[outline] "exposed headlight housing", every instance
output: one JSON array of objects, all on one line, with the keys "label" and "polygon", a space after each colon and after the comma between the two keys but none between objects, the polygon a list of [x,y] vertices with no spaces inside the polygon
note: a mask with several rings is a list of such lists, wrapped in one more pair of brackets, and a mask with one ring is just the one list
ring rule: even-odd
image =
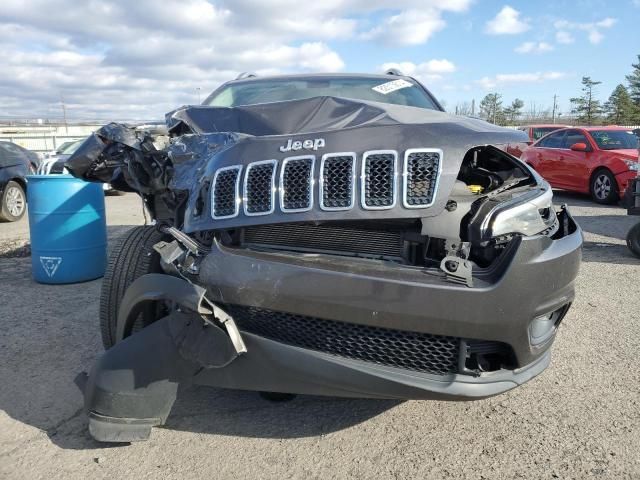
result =
[{"label": "exposed headlight housing", "polygon": [[528,236],[539,234],[553,227],[557,220],[552,202],[553,196],[551,188],[547,186],[521,196],[497,206],[488,214],[482,226],[484,236],[496,237],[511,234],[520,234]]}]

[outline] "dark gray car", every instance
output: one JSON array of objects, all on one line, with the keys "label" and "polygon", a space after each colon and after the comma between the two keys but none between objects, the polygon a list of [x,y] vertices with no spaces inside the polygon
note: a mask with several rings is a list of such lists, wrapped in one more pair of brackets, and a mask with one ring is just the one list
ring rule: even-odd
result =
[{"label": "dark gray car", "polygon": [[107,351],[92,370],[85,393],[92,436],[105,442],[148,438],[151,426],[164,423],[174,401],[178,383],[188,381],[215,386],[272,392],[382,398],[474,400],[502,393],[528,381],[548,367],[555,333],[571,304],[581,256],[582,233],[565,208],[554,208],[550,186],[523,163],[503,151],[505,145],[528,140],[522,132],[500,128],[482,121],[448,115],[424,87],[410,77],[395,75],[326,75],[244,78],[220,86],[201,106],[184,107],[168,114],[166,132],[153,132],[117,124],[107,125],[90,137],[66,163],[73,175],[139,192],[157,225],[135,228],[113,252],[104,282],[101,304],[102,336]]},{"label": "dark gray car", "polygon": [[26,176],[30,173],[35,173],[39,160],[38,155],[11,142],[4,141],[0,141],[0,221],[16,221],[23,217],[26,210]]}]

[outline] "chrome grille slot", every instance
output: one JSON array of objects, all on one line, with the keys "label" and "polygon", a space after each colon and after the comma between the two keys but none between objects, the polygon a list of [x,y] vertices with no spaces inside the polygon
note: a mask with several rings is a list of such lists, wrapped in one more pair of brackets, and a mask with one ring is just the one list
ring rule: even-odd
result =
[{"label": "chrome grille slot", "polygon": [[276,160],[264,160],[266,161],[253,162],[248,165],[244,181],[244,195],[243,199],[245,215],[252,216],[269,214],[274,211],[274,196],[275,186]]},{"label": "chrome grille slot", "polygon": [[280,180],[281,195],[280,196],[280,207],[283,212],[302,212],[310,210],[313,205],[313,171],[315,156],[301,156],[299,157],[289,157],[283,161]]},{"label": "chrome grille slot", "polygon": [[345,210],[353,208],[355,195],[355,153],[331,153],[323,156],[320,171],[320,205],[321,209],[329,211]]},{"label": "chrome grille slot", "polygon": [[239,190],[240,174],[242,167],[240,165],[222,168],[216,171],[212,185],[212,218],[219,219],[231,218],[237,216],[239,212],[240,197]]},{"label": "chrome grille slot", "polygon": [[395,206],[397,194],[396,189],[397,161],[397,152],[388,150],[375,151],[365,152],[363,157],[361,185],[362,207],[369,210],[376,210],[389,209]]},{"label": "chrome grille slot", "polygon": [[431,206],[435,199],[439,178],[440,168],[442,160],[442,151],[435,149],[410,149],[405,152],[404,164],[403,187],[403,205],[407,208],[423,208]]}]

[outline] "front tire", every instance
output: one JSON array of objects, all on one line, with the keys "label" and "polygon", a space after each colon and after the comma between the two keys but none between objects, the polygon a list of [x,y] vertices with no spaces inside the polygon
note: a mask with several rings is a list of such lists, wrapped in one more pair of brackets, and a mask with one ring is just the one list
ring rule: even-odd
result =
[{"label": "front tire", "polygon": [[14,222],[19,220],[23,217],[26,210],[26,197],[24,188],[18,183],[14,181],[9,181],[6,185],[0,200],[0,221]]},{"label": "front tire", "polygon": [[592,199],[599,204],[611,204],[616,202],[619,198],[616,179],[610,171],[605,169],[602,169],[595,172],[592,177],[590,188]]},{"label": "front tire", "polygon": [[626,241],[627,241],[627,245],[630,250],[636,257],[640,258],[640,222],[633,227],[629,230]]},{"label": "front tire", "polygon": [[[137,278],[150,273],[161,273],[160,256],[152,247],[157,243],[166,239],[166,235],[151,226],[140,226],[131,229],[115,247],[110,255],[102,285],[99,314],[102,340],[106,350],[115,344],[118,313],[121,301],[127,289]],[[157,305],[149,304],[142,312],[134,324],[134,331],[143,328],[159,318],[156,309]]]}]

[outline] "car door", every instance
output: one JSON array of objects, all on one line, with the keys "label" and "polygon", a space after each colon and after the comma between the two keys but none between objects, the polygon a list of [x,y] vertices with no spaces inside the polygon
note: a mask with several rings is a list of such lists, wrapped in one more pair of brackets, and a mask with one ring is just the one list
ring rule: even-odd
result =
[{"label": "car door", "polygon": [[559,158],[565,131],[554,132],[542,138],[540,141],[533,145],[533,165],[536,170],[541,175],[553,186],[556,182],[558,163]]},{"label": "car door", "polygon": [[[591,145],[584,132],[579,129],[569,129],[566,132],[558,158],[556,183],[566,189],[578,191],[583,191],[588,190],[589,173],[588,158],[592,151]],[[572,151],[571,146],[579,143],[584,143],[587,147],[587,151]]]}]

